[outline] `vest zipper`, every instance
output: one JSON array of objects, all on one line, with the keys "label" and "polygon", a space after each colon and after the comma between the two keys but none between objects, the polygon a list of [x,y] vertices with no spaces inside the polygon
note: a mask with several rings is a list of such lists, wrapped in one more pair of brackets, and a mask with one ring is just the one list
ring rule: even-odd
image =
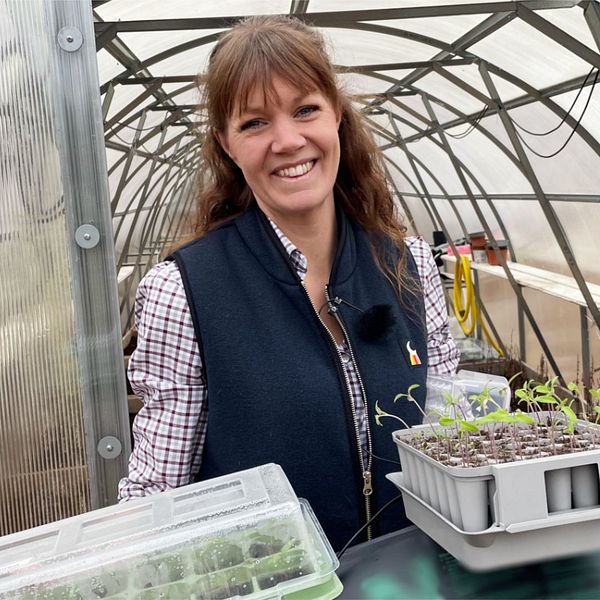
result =
[{"label": "vest zipper", "polygon": [[[291,259],[273,228],[268,225],[265,217],[264,221],[265,229],[282,255],[292,274],[296,278],[316,316],[329,336],[338,358],[340,367],[342,371],[350,404],[357,444],[359,464],[363,479],[363,494],[365,505],[366,523],[371,519],[371,505],[370,498],[373,492],[372,479],[372,443],[369,423],[366,393],[362,379],[356,363],[355,357],[347,331],[336,310],[332,311],[344,334],[358,379],[365,408],[365,422],[367,438],[367,445],[368,455],[366,469],[360,439],[360,432],[350,382],[344,367],[342,357],[333,334],[322,320],[306,289],[305,285]],[[325,295],[328,305],[332,306],[328,285],[325,285]],[[372,540],[372,528],[369,524],[367,528],[367,539]]]},{"label": "vest zipper", "polygon": [[[363,494],[365,501],[366,515],[367,523],[371,518],[371,496],[373,492],[372,477],[372,443],[371,434],[368,416],[368,407],[365,387],[359,370],[356,361],[353,349],[346,329],[338,313],[336,304],[332,303],[329,291],[329,286],[325,286],[325,295],[328,305],[333,308],[330,312],[335,318],[339,324],[344,334],[355,370],[360,388],[365,410],[365,418],[366,436],[368,456],[366,466],[364,460],[360,436],[359,426],[354,403],[348,379],[346,375],[346,383],[352,400],[351,404],[351,408],[359,451],[359,459],[363,476],[364,483],[363,488]],[[372,528],[369,524],[367,528],[367,538],[372,540]]]},{"label": "vest zipper", "polygon": [[[368,522],[371,517],[371,512],[370,497],[373,491],[372,482],[371,465],[372,459],[371,454],[368,457],[368,464],[365,466],[360,439],[359,427],[350,382],[347,374],[343,365],[342,356],[334,336],[322,319],[307,291],[304,282],[301,280],[301,286],[315,314],[332,341],[334,347],[343,373],[347,393],[350,400],[350,404],[358,450],[359,463],[363,479],[363,489],[362,491],[365,502],[366,521]],[[368,419],[366,400],[366,396],[361,376],[356,365],[354,354],[345,328],[336,312],[333,313],[341,328],[344,334],[357,375],[361,392],[365,406],[365,422],[367,430],[367,445],[369,453],[372,452],[372,445]],[[372,540],[372,529],[369,525],[367,528],[367,536],[368,540]],[[325,286],[325,296],[329,305],[331,301],[329,296],[328,286]]]}]

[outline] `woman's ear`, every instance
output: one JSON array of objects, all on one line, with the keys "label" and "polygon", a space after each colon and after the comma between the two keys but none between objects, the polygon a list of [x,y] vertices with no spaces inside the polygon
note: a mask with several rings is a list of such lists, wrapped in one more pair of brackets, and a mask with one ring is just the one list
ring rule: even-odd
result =
[{"label": "woman's ear", "polygon": [[336,121],[338,132],[340,127],[340,126],[343,116],[343,112],[344,108],[341,103],[340,104],[337,108],[336,113],[336,117],[337,117]]},{"label": "woman's ear", "polygon": [[233,159],[231,156],[225,135],[215,129],[214,131],[213,129],[213,134],[217,142],[228,156]]}]

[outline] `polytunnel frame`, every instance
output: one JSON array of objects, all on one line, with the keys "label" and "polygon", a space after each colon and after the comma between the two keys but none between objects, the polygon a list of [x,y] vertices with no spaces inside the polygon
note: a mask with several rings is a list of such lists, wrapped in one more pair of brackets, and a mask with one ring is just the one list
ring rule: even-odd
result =
[{"label": "polytunnel frame", "polygon": [[[167,205],[160,201],[173,177],[177,180],[170,186],[174,193],[185,184],[180,182],[185,171],[193,175],[201,165],[198,156],[200,147],[196,146],[193,156],[185,160],[176,173],[170,178],[171,171],[175,165],[174,161],[169,161],[166,172],[160,175],[153,184],[152,189],[163,180],[161,188],[152,206],[148,208],[153,214],[149,221],[145,221],[142,233],[140,247],[145,248],[145,240],[152,239],[158,217],[161,209]],[[143,201],[141,206],[136,212],[122,252],[118,262],[119,269],[126,265],[133,267],[132,276],[128,278],[126,288],[120,306],[121,312],[127,304],[136,273],[140,278],[143,274],[143,269],[149,266],[153,257],[162,249],[158,247],[150,248],[146,253],[138,252],[132,265],[129,261],[129,247],[131,236],[136,226],[140,213],[144,210]],[[175,240],[175,233],[171,236],[171,231],[177,232],[181,225],[182,216],[191,206],[193,199],[192,189],[190,186],[187,195],[181,195],[175,203],[175,209],[181,204],[185,204],[176,227],[171,222],[165,238],[156,242],[163,247],[167,243]],[[128,323],[132,320],[134,307],[130,306],[126,318]],[[165,210],[159,230],[161,231],[168,214]],[[148,261],[143,265],[140,259],[143,254],[148,254]],[[146,180],[148,187],[153,175],[152,169]],[[177,144],[174,153],[179,153]],[[145,162],[139,168],[143,167]]]},{"label": "polytunnel frame", "polygon": [[[522,286],[515,281],[504,259],[498,250],[496,241],[483,214],[478,207],[474,196],[462,174],[461,168],[456,166],[455,157],[445,139],[444,130],[437,121],[429,103],[430,98],[440,105],[444,103],[424,92],[420,91],[422,99],[435,126],[435,130],[443,141],[444,149],[452,161],[463,186],[467,192],[467,196],[476,212],[497,255],[498,259],[517,298],[520,359],[525,362],[525,338],[523,313],[525,313],[548,361],[564,386],[565,383],[557,364],[522,294]],[[561,227],[542,190],[517,138],[509,132],[509,136],[518,156],[517,161],[494,136],[490,136],[494,143],[502,149],[524,173],[536,191],[536,196],[546,215],[552,230],[558,240],[570,268],[597,323],[597,308],[578,267]],[[589,387],[591,377],[588,322],[586,308],[580,306],[580,319],[582,350],[582,376],[585,386]],[[432,64],[433,70],[478,99],[500,112],[502,105],[497,94],[495,98],[489,98],[446,71],[437,61]],[[597,60],[595,53],[590,54],[587,48],[554,26],[541,19],[537,20],[531,17],[529,10],[527,22],[536,23],[536,27],[545,33],[552,32],[560,32],[560,37],[581,54],[588,55]],[[460,39],[473,43],[472,36],[480,38],[484,31],[488,33],[500,24],[501,20],[492,18],[477,25],[479,31],[475,32],[476,27]],[[509,239],[499,215],[494,209],[491,197],[484,195],[499,225],[504,232],[505,239]],[[582,137],[586,136],[589,145],[598,153],[597,143],[595,139],[588,136],[583,126],[579,132]],[[598,27],[598,5],[593,5],[592,13],[596,19],[591,21],[592,17],[587,18],[591,28]],[[562,109],[548,100],[544,103],[548,105],[558,114]],[[476,59],[480,66],[480,71],[484,69],[487,74],[487,61]],[[495,336],[499,340],[489,316],[485,314]],[[479,126],[479,120],[473,121],[473,115],[469,119],[474,127]],[[565,122],[575,120],[569,114],[565,113]],[[522,88],[529,87],[519,79],[517,85]],[[473,175],[469,174],[470,178],[484,191]],[[514,131],[510,118],[504,121]],[[561,87],[556,86],[553,93],[561,93]],[[409,82],[413,83],[419,77],[414,74]],[[489,84],[494,84],[488,76],[486,82],[489,91]],[[480,130],[490,137],[486,129],[480,126]],[[413,115],[422,120],[422,116],[414,111]],[[406,85],[399,85],[398,90],[406,89]],[[446,105],[449,110],[456,112],[454,107]],[[443,53],[438,57],[443,60],[447,55]],[[411,160],[403,142],[404,151]],[[432,203],[430,196],[426,194],[427,199]],[[429,70],[425,69],[421,74],[425,74]],[[514,83],[518,78],[511,77]],[[597,42],[599,36],[593,35]],[[486,312],[482,303],[481,308]],[[461,124],[460,120],[455,124]]]},{"label": "polytunnel frame", "polygon": [[[526,100],[530,102],[540,101],[548,108],[564,119],[566,123],[576,126],[575,119],[560,107],[544,96],[544,90],[540,91],[534,89],[521,80],[495,67],[494,72],[527,91],[529,95],[510,101],[511,107],[517,106]],[[514,281],[500,253],[496,253],[502,266],[517,297],[518,309],[518,323],[520,358],[522,362],[526,360],[525,351],[524,311],[523,304],[522,286]],[[591,371],[589,345],[589,327],[586,309],[580,305],[580,323],[582,347],[582,378],[585,386],[589,387],[591,380]],[[501,142],[487,131],[479,122],[473,114],[443,125],[437,124],[435,132],[439,134],[444,130],[469,121],[472,126],[476,127],[497,145],[513,162],[519,169],[524,170],[519,158],[514,156]],[[551,366],[564,384],[564,380],[561,376],[555,361],[534,320],[532,315],[527,314],[528,318],[536,336]],[[581,77],[560,86],[554,86],[547,91],[549,97],[582,86],[585,82],[585,78]],[[578,132],[595,152],[600,156],[600,145],[582,126]],[[424,98],[431,99],[453,113],[459,112],[456,108],[424,92],[414,92]],[[420,114],[394,99],[390,99],[392,103],[412,114],[419,120],[426,121]],[[421,132],[408,139],[412,141],[431,134],[433,130]],[[496,103],[487,112],[486,116],[490,116],[500,110],[500,104]],[[495,216],[500,226],[504,231],[505,239],[510,240],[499,216],[496,212]],[[595,4],[593,8],[595,17],[594,24],[597,29],[599,9]],[[484,194],[489,206],[494,207],[491,198]],[[484,315],[493,328],[492,324],[482,303]],[[474,196],[471,191],[465,198],[472,200]],[[454,79],[454,83],[462,87],[462,81]],[[486,61],[479,61],[481,65],[490,66]],[[405,124],[415,128],[409,121],[403,120]],[[489,237],[494,246],[496,241],[493,237]],[[390,113],[391,118],[400,118],[396,115]],[[446,197],[453,206],[451,199],[446,193]],[[588,201],[598,202],[597,197]],[[463,86],[466,91],[473,89]],[[504,103],[504,109],[510,103]],[[476,182],[472,174],[468,175]],[[403,139],[404,147],[407,139]],[[560,195],[553,199],[561,199]],[[512,252],[511,245],[508,250]],[[535,195],[534,200],[539,199]],[[411,83],[415,80],[413,76]],[[482,98],[478,93],[477,97]]]},{"label": "polytunnel frame", "polygon": [[[600,311],[596,305],[576,261],[564,232],[538,181],[535,173],[514,130],[511,120],[503,106],[487,70],[488,61],[474,58],[479,64],[479,68],[489,93],[492,97],[488,97],[445,70],[435,59],[447,59],[447,52],[442,52],[440,56],[434,57],[431,69],[468,93],[496,110],[500,116],[517,156],[521,168],[532,187],[577,284],[598,327],[600,327]],[[494,15],[484,21],[460,38],[451,52],[459,55],[458,48],[464,48],[487,35],[516,16],[520,17],[529,24],[600,70],[600,56],[572,37],[534,13],[523,4],[516,4],[510,19],[504,15]],[[600,35],[599,19],[600,9],[597,4],[589,3],[586,7],[588,25],[599,45]],[[523,298],[498,250],[496,242],[484,218],[482,224],[493,246],[518,298]],[[415,73],[399,81],[397,85],[385,94],[392,95],[397,91],[403,90],[430,70],[424,67],[420,73]],[[583,127],[580,127],[579,133],[600,156],[598,145],[594,138],[588,137]],[[436,131],[443,139],[443,130],[436,121]],[[463,186],[467,185],[457,167],[457,172]],[[424,102],[428,102],[428,95],[420,91]],[[449,154],[450,147],[444,142],[445,151]],[[519,80],[518,86],[523,89],[524,82]],[[555,93],[560,93],[561,87],[555,87]],[[496,75],[500,74],[498,69],[491,69]],[[558,3],[553,3],[549,6],[556,9]],[[469,189],[465,188],[470,199],[472,195]],[[567,114],[565,121],[574,120]],[[554,110],[554,102],[547,105]],[[424,41],[424,36],[419,36],[420,41]],[[431,119],[434,114],[428,109]],[[390,35],[395,35],[394,31],[390,31]],[[381,26],[376,26],[383,33]],[[513,84],[518,79],[513,77]],[[559,374],[554,364],[555,373]],[[480,219],[484,216],[478,212]]]},{"label": "polytunnel frame", "polygon": [[[401,95],[422,76],[433,71],[489,106],[486,115],[500,114],[516,156],[488,131],[484,133],[510,157],[533,187],[535,197],[544,214],[587,305],[580,307],[584,384],[590,380],[588,323],[587,312],[591,313],[594,322],[600,329],[600,314],[550,202],[540,185],[523,148],[516,135],[507,111],[523,104],[537,101],[563,118],[574,129],[575,119],[551,100],[552,96],[589,84],[581,77],[544,90],[539,90],[489,62],[467,52],[468,48],[515,18],[519,18],[595,67],[600,69],[600,55],[538,15],[537,10],[579,7],[584,9],[584,16],[595,41],[600,46],[600,9],[592,0],[531,0],[518,3],[500,2],[387,9],[371,9],[334,12],[308,13],[309,0],[292,1],[290,13],[319,27],[352,28],[410,38],[440,49],[439,54],[427,61],[358,66],[342,68],[342,72],[355,72],[388,80],[393,86],[370,104],[379,107],[387,101],[395,105],[395,96]],[[442,140],[442,146],[448,155],[471,203],[495,250],[517,299],[521,358],[525,358],[524,312],[554,371],[561,374],[523,296],[522,286],[515,281],[498,248],[485,217],[477,205],[477,199],[463,173],[467,166],[458,164],[444,135],[446,130],[462,123],[469,123],[483,132],[485,128],[478,122],[478,115],[465,115],[449,122],[435,124],[434,128],[400,140],[397,132],[390,145],[404,149],[423,192],[420,196],[429,212],[434,203],[418,173],[413,157],[406,149],[408,143],[435,131]],[[122,62],[126,70],[102,85],[101,92],[105,94],[105,116],[108,111],[115,85],[137,83],[148,87],[110,120],[112,126],[127,114],[129,109],[151,95],[157,97],[153,108],[194,86],[185,86],[168,94],[161,90],[161,84],[189,81],[189,76],[152,77],[146,69],[153,64],[178,53],[214,41],[220,34],[211,34],[139,61],[132,53]],[[231,16],[95,23],[97,35],[97,49],[105,48],[118,41],[117,34],[127,32],[228,28],[244,16]],[[366,21],[473,14],[492,13],[450,45],[413,32],[359,21]],[[476,62],[488,91],[488,96],[476,90],[449,72],[445,67]],[[503,104],[494,89],[489,73],[493,73],[523,90],[526,94]],[[506,233],[505,227],[490,197],[473,175],[468,174],[493,212],[501,229]],[[576,132],[599,157],[600,144],[579,124]],[[402,80],[373,72],[400,68],[415,69]],[[425,92],[417,90],[426,106],[430,100],[455,112],[460,111]],[[452,196],[444,194],[452,209],[456,212]],[[144,69],[148,77],[130,76]],[[135,115],[127,118],[127,125],[139,117]],[[408,208],[396,189],[396,194],[404,207]],[[93,2],[94,7],[104,4],[106,0]],[[564,195],[553,195],[553,200],[563,199]],[[392,119],[399,117],[386,108]],[[159,155],[160,147],[148,157]],[[107,145],[112,141],[110,132],[107,136]],[[438,213],[437,218],[444,230]]]}]

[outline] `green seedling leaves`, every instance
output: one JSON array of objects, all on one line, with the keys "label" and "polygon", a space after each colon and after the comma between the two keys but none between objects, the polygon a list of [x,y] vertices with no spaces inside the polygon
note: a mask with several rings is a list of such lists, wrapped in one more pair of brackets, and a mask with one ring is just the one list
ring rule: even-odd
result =
[{"label": "green seedling leaves", "polygon": [[535,424],[535,420],[532,416],[527,414],[520,411],[516,411],[514,414],[514,417],[517,422],[519,422],[531,425]]},{"label": "green seedling leaves", "polygon": [[400,393],[395,396],[394,401],[395,402],[403,398],[407,398],[407,400],[413,402],[417,403],[416,399],[412,396],[412,392],[416,389],[420,387],[420,384],[413,384],[408,387],[407,392],[408,393]]},{"label": "green seedling leaves", "polygon": [[567,405],[563,405],[559,408],[567,418],[569,423],[566,429],[571,435],[574,431],[574,427],[578,420],[577,416],[573,410]]},{"label": "green seedling leaves", "polygon": [[480,418],[475,421],[478,425],[487,425],[499,423],[508,424],[520,423],[529,424],[534,424],[535,422],[533,417],[519,410],[512,413],[503,408],[501,408]]},{"label": "green seedling leaves", "polygon": [[377,401],[375,405],[375,410],[376,414],[375,417],[375,421],[378,426],[383,426],[381,422],[381,418],[387,416],[391,416],[380,408],[378,401]]},{"label": "green seedling leaves", "polygon": [[515,396],[520,399],[524,400],[529,399],[530,396],[529,395],[527,391],[523,389],[517,389],[515,392]]},{"label": "green seedling leaves", "polygon": [[499,409],[490,413],[484,417],[481,418],[487,423],[509,423],[513,420],[511,416],[506,409]]},{"label": "green seedling leaves", "polygon": [[[579,419],[572,405],[579,398],[584,406],[583,393],[589,394],[592,402],[588,403],[587,413],[593,412],[596,423],[600,423],[600,388],[587,390],[572,381],[566,385],[570,393],[563,399],[564,389],[559,385],[558,377],[554,377],[545,382],[539,382],[532,380],[525,381],[521,387],[515,390],[514,395],[519,404],[526,403],[527,412],[518,409],[512,412],[504,408],[494,400],[499,390],[493,389],[494,397],[486,385],[480,393],[467,396],[476,413],[485,413],[481,409],[488,407],[496,409],[474,420],[467,420],[462,408],[463,396],[454,397],[448,392],[443,393],[443,408],[430,412],[428,416],[434,416],[444,430],[437,428],[430,424],[438,441],[447,439],[448,445],[442,448],[444,452],[450,453],[455,457],[461,457],[468,467],[479,463],[480,456],[471,465],[469,457],[478,442],[472,438],[471,434],[481,434],[496,462],[499,461],[497,440],[507,436],[514,441],[520,439],[519,435],[526,433],[525,439],[529,440],[530,435],[539,440],[539,435],[549,435],[554,449],[555,435],[565,432],[573,435]],[[404,398],[419,405],[411,393],[419,386],[414,384],[407,389],[407,393],[399,394],[394,398],[394,402]],[[376,422],[381,425],[380,419],[387,416],[402,420],[395,416],[387,414],[376,404]],[[515,451],[520,459],[529,457],[521,454],[520,443],[516,443]],[[432,445],[438,455],[437,460],[440,460],[440,447]],[[505,392],[510,388],[502,387],[499,392]],[[525,431],[524,425],[532,428]]]},{"label": "green seedling leaves", "polygon": [[459,402],[458,399],[454,398],[449,392],[443,392],[443,397],[446,403],[447,407],[456,406],[460,403]]},{"label": "green seedling leaves", "polygon": [[463,432],[478,433],[479,433],[479,429],[475,423],[470,421],[461,420],[459,423],[459,430]]},{"label": "green seedling leaves", "polygon": [[409,425],[400,417],[396,415],[390,414],[380,408],[378,400],[375,405],[375,421],[378,426],[382,426],[381,419],[386,417],[395,419],[402,423],[404,427],[408,429]]},{"label": "green seedling leaves", "polygon": [[546,404],[555,405],[559,404],[559,403],[555,397],[548,395],[542,395],[544,396],[539,396],[535,398],[535,401],[542,404]]}]

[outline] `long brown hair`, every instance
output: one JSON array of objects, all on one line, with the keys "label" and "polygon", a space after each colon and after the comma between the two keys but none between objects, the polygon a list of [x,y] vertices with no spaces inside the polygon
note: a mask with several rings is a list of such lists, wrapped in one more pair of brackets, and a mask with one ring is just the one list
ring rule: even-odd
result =
[{"label": "long brown hair", "polygon": [[[241,171],[225,152],[217,140],[216,133],[224,133],[229,119],[238,103],[243,111],[253,89],[262,89],[266,99],[273,96],[272,77],[276,75],[306,93],[317,90],[330,100],[341,119],[339,128],[340,146],[340,164],[334,188],[334,196],[345,212],[364,229],[369,237],[377,264],[399,293],[404,289],[414,290],[415,282],[405,273],[406,247],[403,241],[406,229],[396,212],[392,196],[387,186],[380,152],[368,132],[363,117],[353,108],[350,98],[337,86],[335,71],[327,56],[324,40],[317,30],[292,17],[282,16],[254,16],[244,20],[222,35],[210,55],[207,72],[198,78],[208,119],[208,128],[203,147],[203,153],[209,177],[203,177],[200,183],[194,238],[201,237],[227,220],[244,212],[254,200]],[[386,237],[397,250],[398,260],[391,264],[383,247]]]}]

